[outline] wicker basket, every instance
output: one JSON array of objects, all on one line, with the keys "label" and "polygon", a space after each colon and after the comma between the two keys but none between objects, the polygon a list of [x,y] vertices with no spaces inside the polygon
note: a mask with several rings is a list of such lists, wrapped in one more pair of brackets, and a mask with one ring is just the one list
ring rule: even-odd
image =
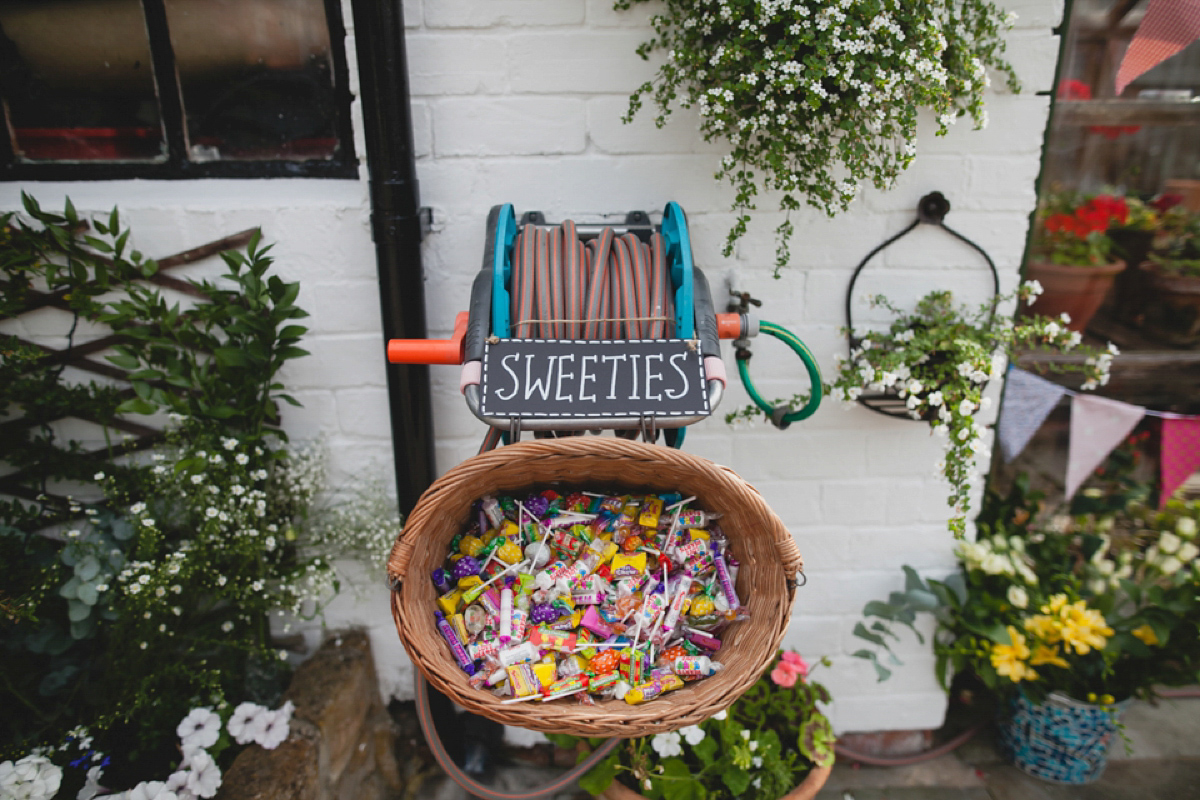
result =
[{"label": "wicker basket", "polygon": [[[700,457],[654,445],[608,437],[584,436],[523,442],[474,456],[448,471],[422,495],[395,544],[387,567],[392,585],[392,611],[402,644],[431,685],[467,710],[507,725],[548,732],[605,737],[632,737],[674,730],[700,721],[725,708],[752,685],[774,657],[791,616],[796,576],[804,564],[790,533],[757,492],[732,471]],[[736,583],[751,618],[730,627],[719,654],[724,670],[641,706],[611,699],[589,706],[567,701],[503,704],[490,692],[471,688],[434,623],[436,593],[430,575],[444,561],[451,539],[468,525],[472,505],[481,495],[523,491],[548,485],[597,489],[613,488],[631,491],[677,491],[696,496],[695,507],[724,514],[720,523],[741,566]]]}]

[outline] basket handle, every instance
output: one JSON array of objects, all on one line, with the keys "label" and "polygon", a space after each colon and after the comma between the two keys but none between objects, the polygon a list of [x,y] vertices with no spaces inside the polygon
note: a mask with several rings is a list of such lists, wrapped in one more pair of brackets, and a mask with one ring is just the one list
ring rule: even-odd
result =
[{"label": "basket handle", "polygon": [[486,800],[534,800],[564,791],[609,754],[622,740],[614,738],[606,741],[589,754],[585,759],[550,782],[534,789],[517,792],[503,792],[478,782],[472,778],[453,761],[439,735],[432,715],[428,684],[420,670],[414,671],[417,717],[431,751],[438,763],[452,780],[467,791]]}]

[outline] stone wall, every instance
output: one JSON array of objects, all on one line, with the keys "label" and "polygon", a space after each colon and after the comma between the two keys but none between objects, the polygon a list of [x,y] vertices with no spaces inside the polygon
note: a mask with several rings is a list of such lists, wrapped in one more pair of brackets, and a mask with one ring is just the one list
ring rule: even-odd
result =
[{"label": "stone wall", "polygon": [[283,699],[296,704],[288,739],[272,751],[253,744],[240,753],[224,776],[217,800],[385,800],[399,796],[403,788],[395,753],[396,729],[382,702],[368,636],[360,631],[332,635],[318,651],[297,669]]}]

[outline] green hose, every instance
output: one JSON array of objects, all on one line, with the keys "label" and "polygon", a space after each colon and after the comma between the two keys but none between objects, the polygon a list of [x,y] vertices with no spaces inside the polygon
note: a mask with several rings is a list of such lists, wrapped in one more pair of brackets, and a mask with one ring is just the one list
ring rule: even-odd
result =
[{"label": "green hose", "polygon": [[776,324],[766,321],[760,321],[760,332],[774,336],[790,346],[803,362],[806,368],[812,388],[808,400],[802,408],[792,411],[789,406],[774,407],[758,393],[749,375],[749,352],[744,350],[746,357],[738,357],[738,369],[743,385],[756,406],[779,428],[783,429],[792,423],[806,419],[816,411],[822,399],[822,378],[814,356],[804,343],[792,332]]}]

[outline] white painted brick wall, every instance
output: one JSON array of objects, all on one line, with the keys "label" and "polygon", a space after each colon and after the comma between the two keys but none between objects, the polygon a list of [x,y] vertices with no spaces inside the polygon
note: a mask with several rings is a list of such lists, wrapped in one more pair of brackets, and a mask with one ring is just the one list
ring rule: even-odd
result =
[{"label": "white painted brick wall", "polygon": [[[428,109],[430,147],[418,163],[424,202],[434,207],[445,227],[425,244],[430,324],[441,336],[449,332],[455,312],[465,307],[469,281],[479,266],[487,209],[508,201],[519,211],[542,209],[550,220],[616,218],[632,208],[658,212],[672,199],[687,209],[696,262],[705,268],[719,301],[729,282],[766,300],[761,315],[797,331],[829,372],[844,349],[842,307],[851,270],[872,247],[911,221],[918,198],[935,188],[947,194],[954,208],[947,222],[985,247],[998,265],[1004,290],[1014,286],[1032,205],[1049,101],[1033,92],[1049,90],[1058,46],[1050,30],[1061,18],[1062,2],[1005,1],[1020,16],[1008,50],[1026,86],[1022,94],[1010,95],[996,79],[988,129],[977,132],[961,123],[945,137],[932,137],[930,119],[924,119],[916,164],[890,193],[867,190],[852,212],[832,220],[814,212],[797,214],[793,265],[779,282],[770,278],[777,215],[764,206],[732,258],[721,257],[732,193],[711,180],[723,149],[697,135],[694,114],[680,111],[659,131],[645,111],[630,125],[621,124],[629,93],[653,74],[654,64],[638,60],[632,50],[647,37],[652,4],[614,13],[608,0],[520,2],[428,1],[410,56],[417,105]],[[933,472],[940,451],[924,426],[887,419],[861,409],[845,411],[830,402],[811,419],[782,432],[760,426],[735,432],[717,418],[690,428],[686,448],[732,467],[758,488],[792,530],[808,566],[809,584],[799,591],[787,644],[813,656],[832,656],[833,720],[842,731],[935,727],[943,720],[944,696],[934,680],[929,650],[913,641],[900,646],[907,662],[888,683],[876,684],[871,665],[847,656],[861,644],[850,635],[864,603],[903,586],[902,564],[911,564],[934,576],[944,575],[954,564],[945,500],[949,488]],[[990,278],[980,256],[936,231],[922,230],[869,265],[858,287],[909,304],[932,288],[951,288],[971,303],[987,300]],[[458,398],[454,370],[435,376],[439,467],[442,471],[475,451],[481,431]],[[781,345],[757,343],[754,375],[767,396],[787,396],[803,387],[802,370]],[[725,411],[747,402],[736,381],[726,396]]]},{"label": "white painted brick wall", "polygon": [[[650,4],[616,13],[608,0],[403,0],[422,202],[436,210],[435,232],[423,246],[430,337],[447,337],[481,261],[486,213],[496,202],[545,211],[549,219],[618,219],[631,208],[658,213],[670,199],[687,209],[695,254],[720,302],[729,283],[766,300],[761,316],[797,331],[829,372],[844,349],[842,307],[851,270],[872,247],[908,223],[922,194],[940,189],[954,205],[947,223],[984,246],[996,261],[1005,290],[1014,286],[1032,205],[1049,99],[1033,93],[1051,89],[1062,0],[1001,0],[1020,15],[1008,51],[1026,84],[1023,94],[1009,95],[996,79],[988,129],[976,133],[961,123],[945,137],[931,137],[931,120],[924,118],[916,163],[889,193],[868,189],[850,212],[833,220],[809,211],[795,215],[794,263],[777,282],[770,277],[777,215],[764,206],[731,259],[719,254],[729,224],[731,192],[711,179],[723,150],[699,138],[692,114],[680,112],[660,131],[645,113],[631,126],[620,122],[630,92],[654,73],[633,51],[649,34]],[[813,658],[828,654],[835,666],[822,676],[835,695],[831,713],[838,731],[937,727],[946,701],[933,676],[927,648],[905,641],[905,666],[879,685],[869,664],[848,656],[861,644],[850,634],[864,604],[903,586],[903,563],[940,577],[954,566],[943,483],[932,473],[938,452],[925,427],[827,403],[814,417],[783,432],[760,426],[735,432],[718,417],[689,429],[686,449],[732,467],[759,489],[790,528],[806,560],[808,585],[799,590],[786,644]],[[288,367],[286,379],[306,407],[286,410],[294,438],[327,437],[337,480],[372,470],[391,478],[390,441],[366,181],[132,181],[68,184],[8,183],[0,185],[0,208],[15,208],[22,188],[52,208],[68,193],[81,211],[104,212],[116,203],[135,230],[136,246],[154,256],[175,252],[253,225],[262,225],[284,278],[303,281],[299,303],[310,311],[309,357]],[[932,288],[949,287],[972,299],[986,299],[987,273],[978,258],[950,238],[925,229],[869,264],[857,288],[909,303]],[[358,624],[370,630],[385,693],[409,696],[411,670],[395,635],[380,577],[364,574],[330,611],[329,625]],[[437,366],[433,370],[437,465],[442,471],[475,453],[483,432],[457,393],[457,369]],[[780,345],[757,343],[753,372],[767,396],[787,396],[803,387],[802,369]],[[723,412],[748,402],[736,380],[727,393]],[[350,55],[351,83],[357,86],[355,57]],[[343,13],[353,43],[353,18]],[[220,269],[212,262],[191,272]],[[726,349],[729,374],[737,369]]]}]

